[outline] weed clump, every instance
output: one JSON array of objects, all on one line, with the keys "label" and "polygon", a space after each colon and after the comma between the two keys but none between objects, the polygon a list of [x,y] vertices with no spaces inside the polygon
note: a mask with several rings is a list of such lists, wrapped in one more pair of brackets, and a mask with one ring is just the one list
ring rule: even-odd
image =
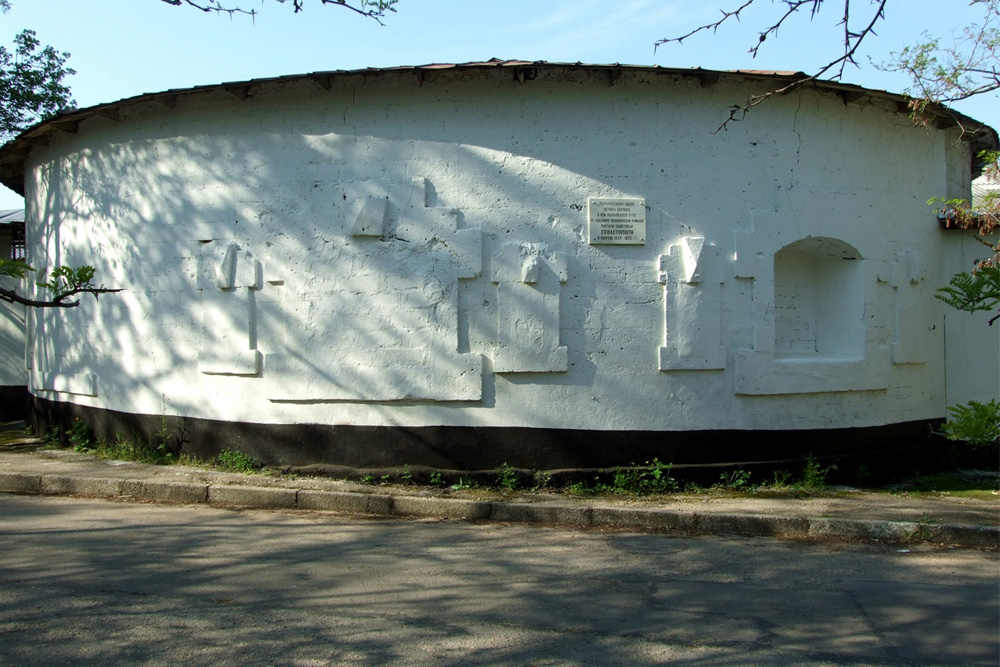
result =
[{"label": "weed clump", "polygon": [[513,491],[518,489],[520,485],[520,478],[515,468],[505,462],[498,468],[497,485],[501,488],[509,491]]},{"label": "weed clump", "polygon": [[262,463],[253,457],[237,450],[223,449],[217,456],[217,466],[224,471],[238,473],[252,473],[257,471],[264,467]]},{"label": "weed clump", "polygon": [[584,482],[577,482],[564,487],[567,492],[574,495],[599,494],[605,493],[625,495],[644,495],[676,492],[680,489],[677,482],[671,475],[672,464],[664,463],[655,458],[651,462],[647,462],[645,466],[638,466],[634,465],[626,468],[616,468],[612,475],[610,483],[603,482],[600,476],[595,477],[593,485]]}]

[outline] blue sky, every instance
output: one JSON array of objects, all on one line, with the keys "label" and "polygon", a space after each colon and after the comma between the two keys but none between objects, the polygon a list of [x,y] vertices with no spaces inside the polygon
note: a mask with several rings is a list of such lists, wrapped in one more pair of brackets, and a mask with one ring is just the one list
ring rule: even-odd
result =
[{"label": "blue sky", "polygon": [[[12,12],[0,16],[0,37],[8,44],[21,28],[35,29],[41,42],[71,53],[70,65],[79,72],[69,80],[78,106],[88,106],[166,89],[324,70],[486,60],[491,58],[650,65],[720,69],[771,69],[813,71],[835,57],[840,50],[840,3],[828,2],[811,23],[804,14],[767,43],[755,60],[747,52],[756,40],[755,29],[780,9],[778,4],[763,2],[759,10],[728,28],[654,51],[656,39],[676,35],[715,19],[720,7],[734,7],[743,0],[491,0],[400,0],[397,13],[388,15],[385,27],[337,7],[321,6],[318,0],[305,0],[306,11],[293,15],[290,2],[283,4],[270,0],[240,0],[242,5],[258,9],[258,18],[207,15],[188,7],[174,7],[159,0],[13,0]],[[926,30],[947,39],[955,30],[978,19],[980,14],[964,0],[896,0],[888,4],[887,19],[862,56],[859,69],[849,68],[843,80],[867,87],[902,92],[906,79],[877,71],[868,61],[884,62],[891,52],[915,41]],[[961,112],[1000,128],[1000,97],[994,94],[957,106]],[[19,196],[0,188],[0,208],[21,207]],[[869,10],[865,0],[855,0],[856,11]]]}]

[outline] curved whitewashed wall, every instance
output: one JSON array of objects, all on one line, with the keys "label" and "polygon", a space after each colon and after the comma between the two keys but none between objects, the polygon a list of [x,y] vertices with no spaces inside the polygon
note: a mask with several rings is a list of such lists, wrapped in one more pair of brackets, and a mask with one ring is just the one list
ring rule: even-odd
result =
[{"label": "curved whitewashed wall", "polygon": [[[941,230],[925,201],[968,187],[968,149],[954,132],[915,127],[894,103],[864,98],[849,104],[832,92],[807,90],[767,101],[742,122],[716,133],[729,105],[747,95],[749,83],[726,77],[706,88],[699,79],[628,71],[610,86],[607,74],[548,70],[522,83],[503,73],[452,70],[417,80],[411,73],[334,77],[329,91],[307,80],[207,93],[166,108],[150,103],[125,109],[118,120],[90,119],[30,155],[26,183],[33,264],[94,263],[103,282],[129,289],[72,311],[38,312],[29,334],[32,392],[39,397],[125,412],[278,424],[350,424],[380,426],[516,426],[605,430],[821,429],[878,426],[945,416],[944,308],[932,294],[954,272],[960,239]],[[587,216],[619,199],[623,214],[645,214],[645,236],[620,243],[591,242]],[[996,346],[995,332],[983,330],[969,345]],[[973,379],[970,394],[989,392],[988,378]]]}]

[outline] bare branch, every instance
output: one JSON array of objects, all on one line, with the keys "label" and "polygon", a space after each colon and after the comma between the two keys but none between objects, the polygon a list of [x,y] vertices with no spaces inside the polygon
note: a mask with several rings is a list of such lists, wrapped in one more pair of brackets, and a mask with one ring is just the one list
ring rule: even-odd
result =
[{"label": "bare branch", "polygon": [[[884,10],[888,0],[878,0],[876,9],[867,25],[860,29],[852,29],[851,24],[851,0],[844,0],[843,17],[840,23],[843,27],[842,53],[813,74],[795,80],[776,89],[757,95],[751,95],[742,104],[731,106],[729,117],[715,131],[726,129],[730,122],[742,120],[751,109],[773,96],[786,94],[833,71],[833,79],[841,79],[848,64],[857,65],[855,57],[860,46],[868,36],[876,34],[874,27],[885,18]],[[814,19],[820,10],[824,0],[781,0],[785,7],[783,14],[769,26],[759,33],[757,42],[748,51],[754,58],[768,38],[776,35],[791,17],[808,9],[810,20]],[[654,49],[661,45],[675,42],[679,44],[689,37],[704,31],[715,31],[730,19],[740,20],[740,14],[758,0],[747,0],[735,10],[722,10],[722,19],[699,27],[679,37],[660,39],[654,45]]]},{"label": "bare branch", "polygon": [[776,35],[779,29],[789,17],[796,13],[805,5],[812,5],[810,12],[810,20],[815,16],[823,0],[785,0],[787,8],[787,10],[781,18],[771,26],[759,34],[758,41],[749,51],[755,59],[760,48],[766,40],[769,35]]},{"label": "bare branch", "polygon": [[[319,0],[324,5],[333,5],[353,12],[383,25],[382,19],[387,11],[394,12],[398,0],[360,0],[352,4],[344,0]],[[260,13],[254,9],[245,9],[238,5],[232,5],[224,0],[160,0],[174,6],[189,6],[206,13],[213,12],[231,16],[239,14],[255,17]],[[304,10],[304,0],[292,0],[293,13],[298,13]],[[283,4],[286,0],[276,0]]]},{"label": "bare branch", "polygon": [[[843,27],[843,52],[812,74],[797,79],[777,88],[758,95],[751,95],[743,103],[730,108],[729,117],[717,127],[717,132],[728,128],[729,123],[741,121],[750,110],[773,96],[787,94],[834,71],[832,79],[841,79],[848,64],[856,65],[856,55],[861,45],[869,35],[875,35],[875,26],[885,18],[884,10],[888,0],[879,0],[870,21],[861,29],[851,29],[851,0],[844,0],[844,11],[841,23]],[[811,20],[819,11],[824,0],[783,0],[786,8],[782,16],[759,34],[757,43],[748,51],[755,57],[763,44],[770,36],[775,35],[791,16],[808,8]],[[710,29],[714,31],[727,20],[734,17],[739,19],[739,14],[756,0],[749,0],[734,11],[723,11],[723,18],[716,22],[702,26],[679,38],[671,38],[658,41],[657,45],[672,42],[680,42],[694,34]]]},{"label": "bare branch", "polygon": [[744,4],[734,11],[730,11],[720,10],[724,16],[718,21],[694,29],[688,33],[679,37],[673,38],[666,38],[658,40],[654,43],[654,51],[661,45],[673,42],[681,43],[686,39],[695,35],[701,32],[711,30],[713,33],[717,31],[719,27],[729,19],[734,18],[739,22],[741,12],[753,4],[757,0],[747,0]]}]

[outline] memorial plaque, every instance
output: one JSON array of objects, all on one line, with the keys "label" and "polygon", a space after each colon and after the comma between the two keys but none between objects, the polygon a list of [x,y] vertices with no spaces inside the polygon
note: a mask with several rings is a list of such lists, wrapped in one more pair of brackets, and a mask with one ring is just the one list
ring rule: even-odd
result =
[{"label": "memorial plaque", "polygon": [[646,240],[645,200],[641,198],[593,198],[588,198],[588,220],[590,244],[629,244],[644,245]]}]

